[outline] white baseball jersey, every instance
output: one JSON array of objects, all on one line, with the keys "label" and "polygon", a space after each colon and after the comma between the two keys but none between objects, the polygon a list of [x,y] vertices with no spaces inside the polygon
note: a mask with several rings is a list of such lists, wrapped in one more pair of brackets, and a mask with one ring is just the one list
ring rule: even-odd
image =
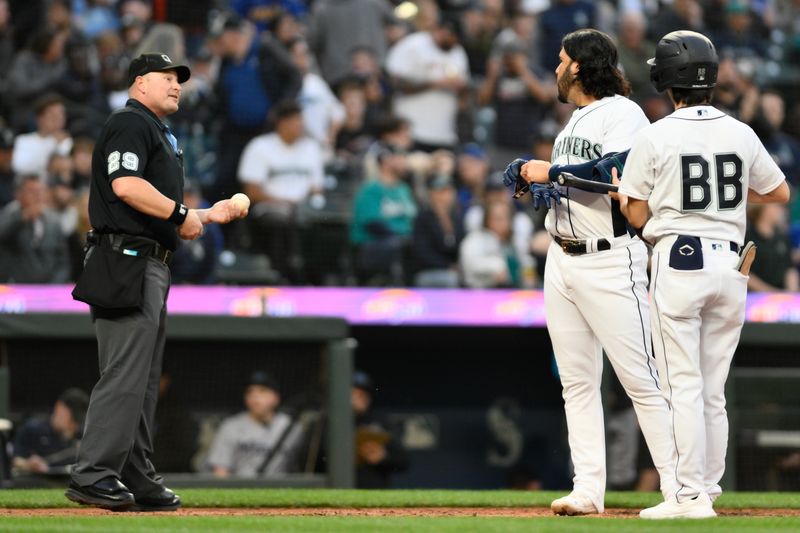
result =
[{"label": "white baseball jersey", "polygon": [[[605,351],[632,402],[661,480],[662,495],[666,498],[675,492],[674,451],[668,407],[662,396],[652,349],[647,291],[647,249],[641,240],[630,237],[617,203],[612,204],[608,195],[587,192],[574,188],[563,188],[571,197],[549,211],[546,225],[551,234],[570,239],[587,239],[587,254],[567,255],[554,240],[548,250],[544,280],[544,298],[548,329],[562,385],[572,462],[574,467],[573,493],[590,499],[598,511],[603,511],[606,482],[605,432],[601,396],[603,357]],[[628,150],[636,133],[649,124],[637,104],[619,95],[602,99],[575,111],[567,125],[557,138],[552,158],[555,164],[576,164],[596,159],[608,153]],[[612,247],[603,251],[589,244],[606,239]]]},{"label": "white baseball jersey", "polygon": [[[619,95],[601,99],[576,110],[556,140],[551,160],[555,164],[580,164],[603,156],[608,153],[625,151],[630,148],[635,134],[647,126],[649,122],[640,107],[629,99]],[[595,237],[613,237],[625,234],[625,220],[617,207],[613,208],[609,195],[587,192],[579,189],[560,187],[561,192],[566,191],[569,196],[547,214],[546,227],[551,234],[570,239],[585,239]]]},{"label": "white baseball jersey", "polygon": [[678,110],[640,132],[626,161],[620,192],[634,198],[647,201],[652,214],[644,229],[644,236],[655,241],[652,258],[650,293],[654,314],[652,323],[653,341],[664,396],[672,408],[672,428],[675,445],[675,481],[679,488],[676,495],[679,504],[707,493],[712,499],[721,493],[720,481],[724,472],[728,437],[728,424],[725,406],[725,383],[744,320],[748,278],[736,269],[738,255],[731,242],[741,244],[744,240],[746,203],[748,187],[764,195],[779,186],[785,178],[750,127],[709,106],[691,106]]},{"label": "white baseball jersey", "polygon": [[670,234],[681,234],[744,243],[747,188],[763,194],[775,189],[785,178],[777,165],[749,126],[710,106],[694,106],[680,109],[638,133],[626,163],[619,191],[635,199],[646,200],[653,215],[644,228],[643,235],[653,241]]}]

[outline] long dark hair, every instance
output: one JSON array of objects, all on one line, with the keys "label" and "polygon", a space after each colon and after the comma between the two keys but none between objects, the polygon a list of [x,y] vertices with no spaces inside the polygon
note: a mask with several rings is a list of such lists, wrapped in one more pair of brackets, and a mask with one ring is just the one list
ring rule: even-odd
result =
[{"label": "long dark hair", "polygon": [[616,47],[608,35],[597,30],[591,29],[583,29],[571,33],[565,36],[562,41],[562,46],[568,56],[579,64],[579,70],[576,77],[585,93],[598,99],[617,94],[628,96],[630,92],[630,84],[624,77],[617,66],[618,58]]}]

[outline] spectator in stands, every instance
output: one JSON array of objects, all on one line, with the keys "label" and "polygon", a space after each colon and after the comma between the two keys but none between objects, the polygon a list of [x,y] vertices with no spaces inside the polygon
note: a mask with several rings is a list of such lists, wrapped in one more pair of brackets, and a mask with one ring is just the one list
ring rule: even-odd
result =
[{"label": "spectator in stands", "polygon": [[306,134],[317,142],[328,160],[332,154],[336,137],[345,117],[345,111],[342,104],[333,93],[322,77],[312,71],[313,61],[308,45],[303,38],[295,38],[289,45],[289,50],[294,64],[303,76],[302,86],[297,98],[302,110],[303,121]]},{"label": "spectator in stands", "polygon": [[244,393],[244,400],[247,410],[223,421],[215,437],[208,456],[207,462],[216,477],[238,476],[245,477],[254,477],[284,474],[299,471],[298,455],[303,437],[302,427],[287,414],[278,411],[281,401],[280,390],[277,379],[263,371],[255,371],[249,376]]},{"label": "spectator in stands", "polygon": [[721,56],[716,87],[714,93],[714,103],[716,107],[744,122],[750,124],[757,112],[760,99],[760,90],[754,79],[755,73],[752,68],[752,63],[747,60],[737,61],[728,56]]},{"label": "spectator in stands", "polygon": [[785,105],[783,97],[778,92],[766,91],[761,94],[759,112],[756,122],[752,125],[767,150],[776,161],[790,183],[796,187],[800,183],[800,142],[796,139],[782,131],[785,118]]},{"label": "spectator in stands", "polygon": [[[504,16],[501,3],[500,17],[496,17],[494,11],[489,9],[485,2],[468,2],[461,14],[462,43],[469,60],[469,71],[473,76],[482,77],[486,74],[486,68],[493,46],[493,42],[502,28]],[[511,22],[512,26],[519,19],[516,17]]]},{"label": "spectator in stands", "polygon": [[44,29],[38,31],[31,39],[29,47],[16,55],[8,73],[8,94],[13,104],[12,120],[11,125],[18,129],[22,129],[28,123],[30,110],[36,100],[49,92],[56,90],[59,81],[63,76],[67,68],[67,62],[64,55],[64,48],[68,34],[63,31]]},{"label": "spectator in stands", "polygon": [[413,141],[409,122],[405,119],[394,115],[383,115],[376,121],[375,128],[377,135],[377,141],[371,145],[364,156],[363,167],[363,177],[368,180],[377,179],[380,173],[377,161],[377,154],[381,151],[384,146],[391,146],[405,152],[409,152],[413,145]]},{"label": "spectator in stands", "polygon": [[[213,284],[216,280],[216,266],[224,245],[224,238],[219,225],[213,224],[206,226],[202,235],[194,240],[181,242],[173,257],[170,267],[171,278],[173,284]],[[204,199],[198,186],[193,182],[186,180],[184,184],[184,204],[190,209],[200,209],[210,207],[210,203]]]},{"label": "spectator in stands", "polygon": [[344,108],[344,117],[341,128],[338,130],[335,142],[335,149],[338,156],[349,162],[361,161],[360,159],[375,139],[374,131],[367,122],[366,114],[367,102],[365,82],[357,78],[348,78],[338,85],[337,92],[338,98]]},{"label": "spectator in stands", "polygon": [[540,63],[546,72],[554,72],[558,64],[558,59],[562,38],[569,33],[584,28],[594,28],[597,24],[597,10],[594,2],[589,2],[585,0],[553,0],[550,7],[539,15],[540,33]]},{"label": "spectator in stands", "polygon": [[351,393],[351,403],[355,417],[356,459],[356,487],[360,489],[384,489],[390,487],[391,476],[408,468],[408,458],[399,436],[399,431],[382,417],[375,414],[372,409],[374,395],[376,388],[370,376],[363,371],[354,371]]},{"label": "spectator in stands", "polygon": [[335,85],[348,74],[351,51],[360,46],[369,47],[377,55],[379,65],[383,63],[387,48],[385,27],[395,21],[390,3],[379,0],[326,0],[314,3],[310,23],[310,38],[311,46],[320,65],[322,75],[330,84]]},{"label": "spectator in stands", "polygon": [[554,101],[557,93],[553,77],[542,72],[532,70],[529,65],[524,44],[517,36],[510,36],[500,47],[500,53],[487,61],[486,76],[478,93],[477,100],[480,105],[491,105],[496,114],[493,139],[497,149],[493,157],[498,166],[524,154],[530,146],[531,140],[539,135],[541,122],[546,118],[548,106]]},{"label": "spectator in stands", "polygon": [[783,205],[759,204],[748,206],[748,223],[745,241],[751,240],[757,245],[757,260],[753,263],[748,282],[748,290],[755,292],[789,291],[794,292],[800,290],[800,278],[796,266],[792,264],[791,251],[791,243],[786,230],[787,222],[787,208]]},{"label": "spectator in stands", "polygon": [[185,42],[182,28],[170,23],[155,21],[153,17],[153,6],[150,0],[121,0],[118,5],[121,18],[138,20],[142,31],[141,39],[132,53],[132,57],[137,57],[142,54],[157,50],[169,56],[175,61],[184,61],[186,56]]},{"label": "spectator in stands", "polygon": [[295,18],[303,18],[307,12],[306,3],[301,0],[231,0],[230,7],[242,17],[247,19],[254,23],[259,32],[263,32],[273,26],[276,19],[278,19],[282,14],[287,13],[291,15]]},{"label": "spectator in stands", "polygon": [[228,13],[212,20],[210,35],[214,38],[213,46],[222,56],[216,91],[222,117],[222,125],[219,136],[219,148],[216,183],[208,195],[210,202],[229,197],[238,189],[236,179],[240,156],[245,146],[262,131],[272,107],[282,100],[295,98],[301,86],[302,80],[301,74],[292,64],[288,54],[281,54],[278,47],[264,47],[251,24],[241,19],[235,14]]},{"label": "spectator in stands", "polygon": [[459,262],[464,284],[470,288],[478,288],[519,287],[522,279],[522,263],[512,244],[512,213],[510,204],[506,201],[486,203],[482,226],[476,230],[468,232],[461,244],[459,252]]},{"label": "spectator in stands", "polygon": [[673,31],[682,30],[690,30],[702,32],[704,28],[703,19],[703,11],[702,7],[697,0],[675,0],[670,4],[662,4],[661,8],[649,24],[647,36],[650,41],[657,42],[665,35]]},{"label": "spectator in stands", "polygon": [[69,133],[66,129],[66,111],[62,98],[56,94],[51,93],[41,97],[35,104],[36,120],[36,131],[30,133],[18,135],[15,141],[12,162],[12,168],[16,174],[35,174],[45,179],[47,173],[47,166],[53,154],[64,155],[69,155],[73,142]]},{"label": "spectator in stands", "polygon": [[20,473],[28,473],[39,474],[51,472],[57,467],[65,467],[75,462],[82,428],[89,402],[89,396],[81,389],[71,388],[64,391],[57,399],[49,418],[36,418],[29,420],[18,429],[14,442],[13,466]]},{"label": "spectator in stands", "polygon": [[464,234],[462,215],[456,201],[455,189],[452,179],[446,175],[432,177],[428,182],[428,205],[421,209],[414,222],[412,244],[413,269],[415,273],[414,285],[420,287],[437,287],[454,288],[459,286],[458,261],[458,249]]},{"label": "spectator in stands", "polygon": [[395,91],[393,106],[394,113],[408,120],[411,126],[411,134],[417,149],[429,152],[442,148],[453,150],[458,141],[456,126],[459,93],[466,88],[469,81],[468,59],[466,53],[459,43],[459,23],[457,19],[443,17],[432,30],[419,32],[406,36],[393,46],[386,59],[386,69],[393,80]]},{"label": "spectator in stands", "polygon": [[462,149],[457,157],[457,164],[456,173],[458,181],[457,188],[457,196],[461,211],[465,213],[472,205],[481,204],[490,169],[488,155],[477,143],[468,143]]},{"label": "spectator in stands", "polygon": [[[489,176],[486,182],[481,203],[474,204],[467,209],[464,215],[464,226],[468,233],[479,231],[484,223],[486,206],[499,202],[508,204],[511,211],[511,243],[518,261],[521,275],[520,285],[530,288],[534,282],[532,278],[534,263],[531,250],[534,226],[533,221],[520,202],[513,200],[504,186],[501,173],[497,172]],[[526,196],[523,201],[528,201]]]},{"label": "spectator in stands", "polygon": [[48,176],[47,181],[49,187],[50,207],[58,219],[64,236],[68,237],[76,231],[78,220],[78,211],[74,205],[75,193],[73,185],[73,175],[72,160],[69,155],[52,154],[47,171]]},{"label": "spectator in stands", "polygon": [[349,72],[343,81],[354,78],[363,81],[367,105],[366,114],[368,122],[374,122],[379,116],[390,112],[392,91],[391,82],[378,61],[378,57],[375,51],[367,46],[357,46],[350,52],[350,67]]},{"label": "spectator in stands", "polygon": [[64,99],[71,118],[70,122],[72,131],[79,131],[86,134],[95,135],[99,133],[110,110],[106,97],[96,73],[94,64],[96,51],[92,42],[79,35],[74,35],[67,42],[66,46],[67,68],[63,76],[59,81],[57,87],[58,92]]},{"label": "spectator in stands", "polygon": [[11,20],[11,15],[9,7],[8,0],[0,0],[0,117],[6,117],[9,110],[8,79],[8,75],[14,56],[14,29]]},{"label": "spectator in stands", "polygon": [[104,33],[117,31],[121,25],[114,4],[113,0],[86,0],[86,7],[77,18],[76,23],[86,37],[92,39]]},{"label": "spectator in stands", "polygon": [[13,157],[14,135],[10,129],[0,128],[0,209],[14,199],[14,173],[12,169],[11,162]]},{"label": "spectator in stands", "polygon": [[628,11],[621,14],[618,26],[619,36],[617,48],[619,60],[626,77],[631,84],[631,98],[640,104],[646,99],[658,94],[650,80],[650,68],[646,61],[655,56],[655,45],[650,41],[646,39],[647,19],[640,11]]},{"label": "spectator in stands", "polygon": [[151,460],[160,472],[192,472],[192,460],[198,449],[199,426],[193,418],[191,413],[176,395],[172,386],[174,372],[165,368],[162,373],[159,383],[159,396],[155,416],[155,433],[153,439],[153,453]]},{"label": "spectator in stands", "polygon": [[46,206],[46,185],[37,175],[19,175],[16,186],[16,200],[5,206],[0,212],[0,282],[23,283],[63,283],[67,281],[70,269],[67,254],[66,240],[63,234],[57,217]]},{"label": "spectator in stands", "polygon": [[714,36],[715,46],[719,53],[730,54],[738,59],[742,58],[761,59],[765,58],[767,49],[767,40],[762,36],[753,22],[756,17],[751,11],[749,5],[743,0],[729,0],[725,7],[725,25],[721,32]]},{"label": "spectator in stands", "polygon": [[73,172],[73,185],[76,190],[89,189],[91,178],[91,165],[92,155],[94,148],[94,139],[82,136],[74,139],[73,146],[71,152]]},{"label": "spectator in stands", "polygon": [[360,281],[375,284],[392,283],[402,285],[404,276],[403,259],[417,212],[417,208],[410,188],[403,180],[408,168],[408,163],[405,151],[392,145],[381,145],[376,154],[379,171],[377,179],[365,182],[357,193],[354,202],[352,224],[350,230],[350,240],[356,249],[356,270]]},{"label": "spectator in stands", "polygon": [[298,207],[307,202],[316,207],[324,205],[322,193],[323,181],[323,157],[321,149],[315,141],[304,135],[303,119],[299,105],[291,100],[279,103],[274,110],[275,132],[258,136],[248,143],[243,152],[239,166],[238,177],[252,203],[248,219],[253,230],[251,236],[259,241],[253,244],[266,250],[276,269],[285,276],[296,275],[292,270],[298,270],[299,252],[297,214]]}]

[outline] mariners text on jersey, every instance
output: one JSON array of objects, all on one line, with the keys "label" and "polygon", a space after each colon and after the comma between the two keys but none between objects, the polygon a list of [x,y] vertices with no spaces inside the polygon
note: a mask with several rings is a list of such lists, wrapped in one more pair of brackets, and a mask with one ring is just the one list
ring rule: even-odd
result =
[{"label": "mariners text on jersey", "polygon": [[574,156],[586,161],[596,159],[602,157],[603,153],[603,149],[602,144],[598,143],[594,144],[588,140],[584,138],[576,136],[567,136],[562,139],[554,146],[551,161],[555,162],[560,156],[569,155]]}]

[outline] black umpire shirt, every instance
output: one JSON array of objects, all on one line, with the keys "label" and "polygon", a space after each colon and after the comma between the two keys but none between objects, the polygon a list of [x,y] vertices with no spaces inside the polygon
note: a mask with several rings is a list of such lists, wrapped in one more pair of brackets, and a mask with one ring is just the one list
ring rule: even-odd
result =
[{"label": "black umpire shirt", "polygon": [[155,240],[168,249],[174,251],[178,244],[177,228],[172,222],[147,215],[134,209],[114,194],[111,184],[114,179],[127,176],[138,177],[150,182],[161,194],[182,204],[184,180],[182,154],[175,152],[168,138],[168,129],[155,114],[138,101],[129,98],[125,107],[113,112],[107,120],[94,149],[92,161],[92,177],[89,204],[89,214],[92,227],[101,234],[114,233],[145,237]]}]

